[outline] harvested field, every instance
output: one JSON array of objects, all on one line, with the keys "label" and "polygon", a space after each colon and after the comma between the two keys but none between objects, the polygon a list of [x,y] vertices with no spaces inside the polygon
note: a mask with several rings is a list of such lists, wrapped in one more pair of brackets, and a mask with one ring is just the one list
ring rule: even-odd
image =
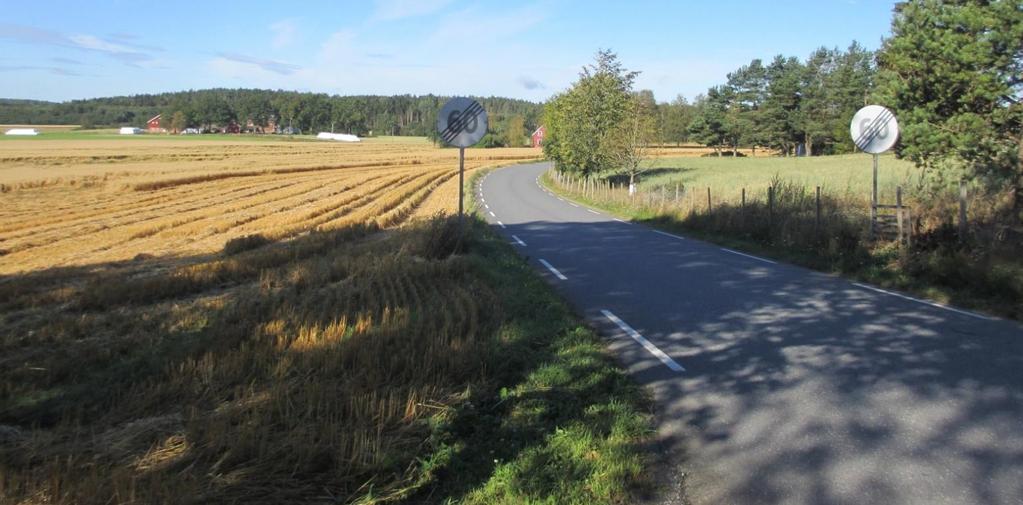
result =
[{"label": "harvested field", "polygon": [[[128,260],[142,256],[185,256],[218,252],[228,241],[257,233],[272,241],[290,238],[315,230],[325,231],[368,222],[387,228],[416,217],[457,209],[457,151],[422,143],[376,142],[341,144],[310,142],[215,142],[195,140],[123,140],[7,142],[0,144],[0,187],[5,204],[0,210],[0,273]],[[539,151],[528,149],[468,150],[466,170],[536,158]]]},{"label": "harvested field", "polygon": [[[409,142],[339,144],[131,139],[120,142],[31,142],[41,150],[9,141],[0,145],[5,192],[0,194],[0,468],[0,502],[23,504],[199,503],[555,502],[622,503],[642,476],[640,445],[648,427],[641,394],[603,351],[602,340],[577,324],[570,311],[502,240],[487,233],[485,223],[470,218],[468,233],[447,217],[424,219],[457,208],[457,152]],[[536,157],[535,149],[496,149],[467,151],[469,171]]]}]

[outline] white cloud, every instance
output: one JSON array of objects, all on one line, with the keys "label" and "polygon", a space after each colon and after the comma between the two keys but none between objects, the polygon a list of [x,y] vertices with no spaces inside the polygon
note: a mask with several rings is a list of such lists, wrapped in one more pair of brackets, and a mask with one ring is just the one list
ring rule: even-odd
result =
[{"label": "white cloud", "polygon": [[284,19],[271,24],[269,27],[273,35],[271,42],[272,47],[277,49],[289,46],[294,42],[297,29],[297,22],[293,19]]},{"label": "white cloud", "polygon": [[283,75],[289,75],[294,73],[300,69],[300,66],[284,62],[258,58],[236,53],[218,53],[217,58],[213,61],[222,60],[217,63],[224,69],[224,61],[246,65],[252,65],[260,68],[265,71]]},{"label": "white cloud", "polygon": [[387,21],[420,16],[430,14],[440,10],[452,2],[452,0],[376,0],[374,13],[372,19]]},{"label": "white cloud", "polygon": [[337,62],[341,60],[348,60],[355,56],[356,52],[354,45],[356,38],[356,34],[354,31],[345,29],[333,33],[325,40],[321,46],[319,55],[320,59],[329,62]]},{"label": "white cloud", "polygon": [[545,19],[544,9],[540,9],[535,6],[526,6],[502,12],[488,12],[473,8],[467,9],[450,14],[443,19],[430,38],[430,43],[445,45],[454,44],[463,45],[478,44],[496,41],[528,30],[541,22]]}]

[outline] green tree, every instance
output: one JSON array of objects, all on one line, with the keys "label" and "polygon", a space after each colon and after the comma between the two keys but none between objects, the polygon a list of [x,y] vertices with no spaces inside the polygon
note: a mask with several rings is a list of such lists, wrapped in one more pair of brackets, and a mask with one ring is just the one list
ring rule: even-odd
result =
[{"label": "green tree", "polygon": [[588,177],[597,173],[614,168],[621,158],[620,150],[623,145],[616,136],[619,128],[627,121],[631,107],[633,83],[638,72],[626,70],[613,52],[605,49],[597,53],[595,63],[584,68],[571,88],[551,99],[545,108],[544,123],[548,129],[544,145],[545,155],[555,163],[559,170],[576,172]]},{"label": "green tree", "polygon": [[684,96],[679,95],[671,102],[660,106],[661,125],[660,132],[662,141],[678,145],[689,140],[689,127],[693,120],[693,106],[688,102]]},{"label": "green tree", "polygon": [[946,170],[956,166],[968,176],[985,180],[990,186],[1007,189],[1017,223],[1023,220],[1023,11],[1018,0],[964,1],[951,2],[921,0],[899,4],[893,20],[891,37],[885,41],[879,59],[881,88],[878,96],[897,113],[901,128],[901,153],[921,166]]},{"label": "green tree", "polygon": [[513,115],[508,120],[504,132],[504,145],[511,147],[519,147],[523,146],[527,135],[525,124],[525,118],[521,115]]},{"label": "green tree", "polygon": [[173,113],[171,117],[170,124],[170,128],[172,132],[176,133],[181,131],[187,128],[187,119],[183,111],[178,110]]},{"label": "green tree", "polygon": [[797,115],[800,108],[801,91],[800,86],[804,70],[802,64],[797,58],[778,55],[766,68],[767,86],[767,94],[761,109],[761,130],[762,140],[766,146],[779,150],[786,156],[793,153],[797,144],[801,140],[797,125]]},{"label": "green tree", "polygon": [[629,195],[634,194],[637,177],[650,166],[644,164],[648,157],[650,145],[656,140],[658,135],[656,124],[656,111],[657,105],[651,92],[642,92],[634,95],[628,103],[628,108],[625,122],[616,126],[612,136],[612,142],[616,145],[613,151],[618,167],[629,177]]}]

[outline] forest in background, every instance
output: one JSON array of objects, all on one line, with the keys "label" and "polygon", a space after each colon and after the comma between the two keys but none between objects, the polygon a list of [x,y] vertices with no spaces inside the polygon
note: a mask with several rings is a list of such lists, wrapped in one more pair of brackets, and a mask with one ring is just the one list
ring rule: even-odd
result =
[{"label": "forest in background", "polygon": [[[0,99],[0,124],[76,124],[86,128],[128,126],[145,127],[147,119],[162,113],[164,128],[180,130],[188,127],[207,128],[215,125],[222,126],[235,122],[244,127],[250,123],[262,131],[269,125],[296,128],[305,133],[332,131],[357,134],[427,136],[434,132],[437,112],[450,97],[433,95],[361,96],[344,96],[276,90],[238,89],[214,89],[75,100],[60,103],[29,100]],[[484,144],[516,146],[525,143],[528,135],[535,129],[542,111],[542,105],[524,100],[496,97],[478,97],[490,115],[490,134]]]}]

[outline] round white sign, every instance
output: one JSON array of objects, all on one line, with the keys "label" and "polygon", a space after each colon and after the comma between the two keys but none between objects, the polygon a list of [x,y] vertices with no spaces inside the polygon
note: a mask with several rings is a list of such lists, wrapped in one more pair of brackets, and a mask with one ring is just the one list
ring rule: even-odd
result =
[{"label": "round white sign", "polygon": [[854,143],[862,151],[873,154],[880,154],[892,148],[898,139],[899,133],[898,123],[893,112],[881,105],[868,105],[857,111],[852,120],[850,127],[850,133]]},{"label": "round white sign", "polygon": [[455,97],[450,100],[442,107],[437,120],[437,130],[442,140],[447,144],[462,148],[469,147],[480,141],[488,129],[488,118],[483,106],[474,100],[462,97]]}]

